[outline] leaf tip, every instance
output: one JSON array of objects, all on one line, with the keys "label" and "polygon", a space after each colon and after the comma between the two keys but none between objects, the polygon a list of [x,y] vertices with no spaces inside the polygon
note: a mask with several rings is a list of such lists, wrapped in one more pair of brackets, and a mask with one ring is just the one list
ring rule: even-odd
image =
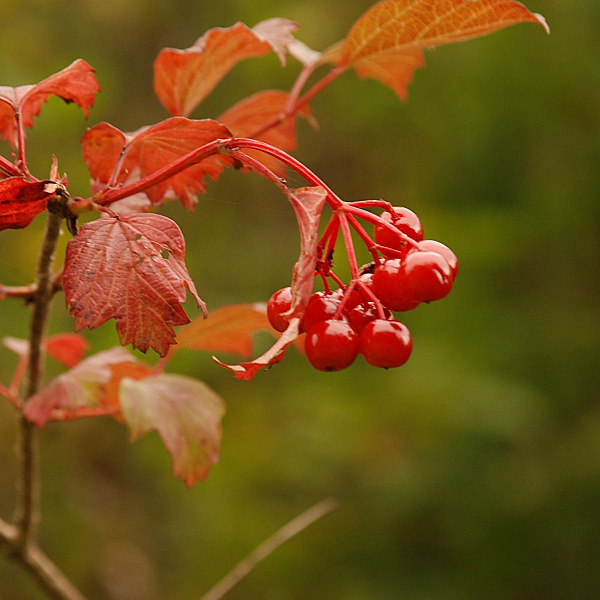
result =
[{"label": "leaf tip", "polygon": [[533,13],[533,15],[538,23],[543,27],[547,34],[550,34],[550,28],[544,16],[538,13]]}]

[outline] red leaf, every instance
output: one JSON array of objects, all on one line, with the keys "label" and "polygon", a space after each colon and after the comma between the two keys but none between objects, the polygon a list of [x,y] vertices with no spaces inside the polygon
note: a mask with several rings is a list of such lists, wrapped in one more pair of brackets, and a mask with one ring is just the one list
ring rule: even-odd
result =
[{"label": "red leaf", "polygon": [[[256,94],[239,102],[219,117],[219,122],[225,124],[235,137],[254,137],[275,146],[285,151],[293,151],[296,146],[296,116],[287,118],[277,126],[270,129],[257,137],[253,135],[282,114],[289,96],[287,92],[275,90],[268,90]],[[285,168],[281,162],[261,152],[249,150],[243,150],[248,154],[253,156],[280,176],[285,176]],[[308,106],[304,106],[298,114],[310,119],[311,113]]]},{"label": "red leaf", "polygon": [[259,23],[252,30],[240,22],[229,28],[215,28],[208,31],[189,48],[184,50],[172,49],[163,49],[159,54],[154,65],[154,86],[157,96],[170,113],[175,116],[189,116],[192,112],[234,66],[242,60],[263,55],[274,50],[283,64],[288,49],[295,41],[291,34],[298,26],[287,19],[272,19]]},{"label": "red leaf", "polygon": [[78,59],[66,68],[35,85],[27,85],[14,88],[8,87],[0,87],[0,137],[9,141],[13,147],[17,147],[17,139],[18,135],[16,114],[20,113],[23,126],[31,127],[36,116],[40,113],[42,106],[48,99],[50,95],[58,96],[68,103],[74,102],[83,110],[86,118],[89,114],[89,110],[94,104],[95,94],[101,90],[94,74],[94,69],[84,60]]},{"label": "red leaf", "polygon": [[213,463],[218,462],[221,432],[221,420],[225,410],[221,398],[205,384],[197,380],[177,375],[162,374],[137,381],[129,378],[123,379],[120,386],[120,399],[123,416],[130,429],[133,441],[153,429],[158,432],[172,457],[174,474],[183,480],[188,487],[207,476]]},{"label": "red leaf", "polygon": [[50,419],[76,418],[78,416],[89,416],[88,409],[96,409],[96,414],[107,414],[111,411],[102,405],[105,387],[110,382],[112,375],[111,367],[116,364],[135,362],[135,358],[126,350],[122,348],[114,348],[107,351],[101,352],[86,359],[70,370],[62,374],[46,387],[29,399],[25,404],[23,412],[28,419],[41,427]]},{"label": "red leaf", "polygon": [[131,344],[145,353],[150,347],[163,357],[171,345],[175,343],[174,326],[186,324],[189,320],[181,305],[185,300],[188,290],[205,312],[205,306],[198,294],[185,266],[185,242],[179,227],[167,217],[155,214],[138,214],[126,217],[103,218],[83,225],[79,234],[68,243],[63,283],[67,303],[75,319],[76,329],[95,328],[113,317],[116,321],[117,331],[122,345]]},{"label": "red leaf", "polygon": [[[155,172],[188,153],[216,139],[230,138],[231,134],[225,126],[212,120],[192,120],[182,117],[174,117],[134,133],[126,134],[109,124],[102,123],[88,130],[84,135],[82,141],[84,159],[96,184],[105,184],[110,181],[115,185],[132,182]],[[214,155],[166,180],[149,188],[144,191],[153,203],[159,203],[166,198],[178,197],[185,206],[191,209],[197,202],[196,194],[204,192],[206,188],[204,181],[205,175],[215,179],[220,175],[224,164],[232,163],[227,157]],[[117,173],[113,175],[115,168]]]},{"label": "red leaf", "polygon": [[549,31],[545,21],[541,15],[532,13],[521,3],[511,0],[384,0],[376,4],[357,20],[342,43],[335,46],[323,54],[322,61],[354,67],[359,76],[375,78],[393,88],[400,97],[405,98],[407,85],[411,80],[415,69],[424,65],[421,49],[469,39],[485,35],[514,24],[524,22],[536,22]]},{"label": "red leaf", "polygon": [[253,334],[259,331],[272,331],[266,315],[266,308],[264,304],[234,304],[219,309],[210,313],[207,319],[194,319],[191,323],[180,330],[177,338],[178,348],[238,354],[247,359],[251,358],[253,347]]},{"label": "red leaf", "polygon": [[58,187],[56,183],[49,181],[40,181],[30,182],[20,177],[10,177],[0,181],[0,230],[7,229],[19,229],[28,226],[35,217],[46,209],[47,199],[55,193]]},{"label": "red leaf", "polygon": [[[132,139],[131,134],[127,135],[109,123],[99,123],[86,131],[82,139],[82,154],[94,181],[95,182],[106,184],[109,180],[126,145]],[[123,183],[121,181],[114,183]]]},{"label": "red leaf", "polygon": [[53,358],[66,366],[71,368],[77,365],[81,360],[89,347],[89,343],[82,336],[72,333],[63,333],[51,336],[46,340],[45,345],[46,352]]},{"label": "red leaf", "polygon": [[289,190],[288,197],[295,211],[299,226],[301,239],[301,249],[300,256],[294,267],[292,285],[292,304],[290,312],[290,324],[286,330],[272,347],[265,353],[253,361],[234,365],[227,365],[215,359],[221,365],[235,373],[236,378],[246,380],[252,379],[259,370],[274,364],[282,359],[287,347],[297,339],[299,332],[299,326],[307,303],[312,293],[314,282],[314,275],[317,258],[317,250],[319,225],[321,213],[325,203],[327,195],[326,191],[320,187]]}]

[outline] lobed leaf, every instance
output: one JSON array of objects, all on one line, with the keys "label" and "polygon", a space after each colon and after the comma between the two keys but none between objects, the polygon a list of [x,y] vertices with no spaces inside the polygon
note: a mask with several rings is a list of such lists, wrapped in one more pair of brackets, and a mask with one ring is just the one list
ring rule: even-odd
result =
[{"label": "lobed leaf", "polygon": [[161,374],[136,381],[130,378],[123,378],[119,390],[122,414],[131,432],[132,440],[137,439],[152,430],[157,430],[172,458],[174,474],[190,487],[199,480],[206,478],[213,464],[218,461],[221,432],[221,420],[225,411],[223,402],[219,396],[205,384],[197,380],[179,375]]},{"label": "lobed leaf", "polygon": [[[133,133],[124,133],[108,123],[102,123],[87,130],[82,139],[83,155],[96,187],[112,182],[113,186],[135,181],[162,169],[186,154],[214,140],[232,137],[229,130],[223,125],[213,120],[192,120],[182,117],[174,117]],[[205,192],[205,177],[218,178],[225,164],[231,164],[231,160],[216,154],[145,190],[146,194],[152,203],[158,204],[167,198],[178,197],[187,208],[193,208],[197,202],[196,194]]]},{"label": "lobed leaf", "polygon": [[114,317],[121,345],[131,344],[143,352],[152,348],[163,357],[175,340],[174,326],[186,324],[189,320],[181,305],[189,291],[205,313],[205,306],[198,294],[185,265],[185,241],[179,227],[170,219],[164,216],[150,213],[127,216],[103,218],[83,225],[79,234],[68,243],[63,280],[66,302],[75,318],[76,329],[95,328]]},{"label": "lobed leaf", "polygon": [[289,48],[295,41],[291,34],[298,26],[287,19],[277,18],[264,21],[251,28],[240,22],[228,28],[215,28],[210,30],[197,40],[192,47],[184,50],[167,48],[160,52],[154,64],[154,88],[158,98],[168,111],[175,116],[189,116],[193,111],[208,95],[228,72],[241,60],[264,55],[271,51],[275,52],[283,64]]},{"label": "lobed leaf", "polygon": [[372,7],[356,21],[344,41],[322,54],[322,61],[352,67],[360,77],[372,77],[391,87],[402,98],[406,98],[406,87],[411,80],[415,69],[424,65],[422,49],[482,36],[517,23],[532,22],[540,24],[549,31],[543,16],[531,12],[522,4],[514,0],[383,0]]},{"label": "lobed leaf", "polygon": [[16,148],[18,141],[17,113],[19,113],[22,124],[27,127],[31,127],[35,118],[40,112],[43,105],[52,94],[68,103],[73,102],[83,110],[86,117],[89,116],[89,109],[93,106],[96,93],[100,91],[100,87],[94,74],[95,70],[85,61],[77,58],[72,64],[35,85],[27,85],[14,88],[4,86],[0,87],[0,138],[7,139],[12,146]]},{"label": "lobed leaf", "polygon": [[23,411],[24,415],[31,421],[41,427],[49,420],[54,419],[76,418],[89,415],[88,409],[97,409],[94,414],[109,414],[113,407],[104,406],[105,386],[109,384],[112,377],[112,367],[117,364],[128,363],[135,363],[135,359],[125,348],[113,348],[113,349],[98,353],[82,361],[75,367],[57,377],[53,382],[29,399],[25,404]]},{"label": "lobed leaf", "polygon": [[[296,115],[289,117],[284,117],[284,111],[290,93],[277,90],[267,90],[255,94],[237,103],[218,118],[236,137],[253,137],[275,146],[285,151],[293,151],[296,147]],[[267,166],[274,172],[282,178],[285,174],[285,168],[280,161],[261,152],[250,150],[243,150]],[[312,119],[309,106],[305,106],[297,113],[308,119]],[[262,133],[256,134],[279,117],[283,120],[277,125],[272,127]]]},{"label": "lobed leaf", "polygon": [[20,177],[10,177],[0,181],[0,230],[7,229],[18,229],[27,227],[38,214],[46,210],[48,198],[56,192],[58,186],[55,182],[47,181],[36,181],[32,182]]},{"label": "lobed leaf", "polygon": [[253,335],[259,331],[273,331],[267,318],[265,304],[233,304],[221,308],[210,313],[207,319],[195,319],[179,331],[177,339],[177,348],[183,348],[213,352],[233,353],[247,359],[251,357],[254,344]]}]

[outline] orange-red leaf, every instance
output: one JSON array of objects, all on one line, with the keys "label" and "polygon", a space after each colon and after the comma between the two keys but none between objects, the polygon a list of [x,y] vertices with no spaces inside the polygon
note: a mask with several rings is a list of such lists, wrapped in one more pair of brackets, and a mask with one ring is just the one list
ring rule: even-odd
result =
[{"label": "orange-red leaf", "polygon": [[272,331],[266,315],[266,308],[264,304],[232,304],[216,310],[210,313],[207,319],[195,319],[179,331],[176,348],[185,348],[212,352],[237,354],[247,359],[251,358],[253,347],[253,334],[259,331]]},{"label": "orange-red leaf", "polygon": [[154,371],[148,364],[141,362],[134,362],[128,361],[110,365],[111,369],[111,378],[104,387],[104,392],[102,400],[102,404],[111,414],[117,420],[122,421],[121,406],[119,392],[121,382],[125,377],[135,380],[143,379],[154,375]]},{"label": "orange-red leaf", "polygon": [[343,42],[324,53],[322,61],[354,67],[360,77],[373,77],[391,87],[402,97],[406,97],[406,87],[412,78],[414,70],[424,65],[421,49],[466,40],[485,35],[517,23],[532,22],[540,24],[548,31],[546,23],[541,15],[532,13],[522,4],[514,0],[383,0],[375,5],[356,21]]},{"label": "orange-red leaf", "polygon": [[[192,120],[182,117],[173,117],[137,132],[126,134],[106,122],[87,130],[82,139],[83,155],[96,185],[105,184],[110,181],[114,184],[121,184],[134,181],[153,173],[166,166],[190,152],[214,140],[232,137],[225,126],[213,120]],[[197,202],[197,194],[205,191],[204,177],[218,178],[224,165],[230,162],[226,157],[216,155],[205,159],[170,178],[147,189],[145,193],[153,203],[160,203],[166,198],[179,198],[186,207],[193,208]]]},{"label": "orange-red leaf", "polygon": [[93,106],[96,93],[101,90],[94,74],[94,70],[85,60],[77,59],[72,64],[35,85],[27,85],[14,88],[8,87],[0,87],[0,137],[9,141],[13,147],[17,147],[17,125],[16,114],[20,112],[20,117],[24,126],[31,127],[36,116],[40,113],[42,106],[48,99],[50,95],[58,96],[68,103],[73,102],[83,109],[86,118],[89,114],[89,109]]},{"label": "orange-red leaf", "polygon": [[120,398],[122,414],[130,429],[133,441],[152,430],[157,430],[172,458],[174,474],[190,487],[199,480],[206,478],[213,464],[218,461],[221,432],[221,420],[225,411],[224,405],[220,397],[204,383],[194,379],[178,375],[162,374],[136,381],[130,378],[123,379],[120,386]]},{"label": "orange-red leaf", "polygon": [[125,348],[113,348],[83,360],[75,367],[59,376],[51,383],[29,399],[25,404],[23,412],[28,419],[41,427],[50,419],[58,419],[75,418],[82,416],[109,414],[113,408],[104,406],[103,401],[106,386],[112,378],[112,372],[111,367],[117,364],[135,362],[135,358]]},{"label": "orange-red leaf", "polygon": [[291,32],[297,28],[296,24],[286,19],[277,18],[264,21],[251,28],[240,22],[228,28],[215,28],[210,30],[195,42],[193,46],[184,50],[165,48],[159,54],[154,65],[154,86],[157,96],[170,113],[175,116],[189,116],[192,112],[234,66],[242,60],[263,55],[274,50],[283,64],[288,48],[295,42]]},{"label": "orange-red leaf", "polygon": [[[266,125],[272,123],[274,119],[282,115],[289,96],[287,92],[275,90],[266,90],[253,95],[239,102],[220,116],[218,120],[226,126],[237,137],[251,137],[264,141],[285,151],[293,151],[296,146],[296,115],[285,119],[278,125],[270,128],[262,134],[256,136]],[[253,156],[280,176],[284,176],[285,168],[281,162],[258,151],[244,150],[248,154]],[[308,106],[304,106],[297,114],[309,119],[312,117]]]},{"label": "orange-red leaf", "polygon": [[288,197],[294,209],[298,222],[300,231],[301,249],[299,258],[294,267],[292,285],[292,301],[289,325],[287,329],[270,349],[261,356],[252,361],[234,365],[228,365],[216,360],[220,365],[234,372],[236,378],[246,380],[252,379],[259,370],[279,362],[282,358],[288,346],[294,342],[299,334],[299,328],[305,307],[312,293],[317,255],[318,233],[321,213],[328,195],[322,187],[311,187],[288,191]]},{"label": "orange-red leaf", "polygon": [[35,217],[46,209],[48,198],[54,194],[58,187],[56,183],[49,181],[42,181],[30,182],[20,177],[10,177],[0,181],[0,230],[7,229],[19,229],[28,226]]},{"label": "orange-red leaf", "polygon": [[89,346],[87,340],[78,334],[70,333],[62,333],[49,336],[45,343],[45,348],[48,355],[66,366],[71,368],[77,365],[82,359]]},{"label": "orange-red leaf", "polygon": [[185,267],[185,241],[179,228],[170,218],[155,214],[138,214],[124,217],[104,218],[82,225],[81,232],[68,243],[63,282],[67,304],[75,319],[76,329],[94,328],[114,317],[121,344],[131,344],[145,353],[150,347],[163,357],[175,340],[174,326],[186,324],[189,320],[181,305],[190,291],[204,312],[205,308]]}]

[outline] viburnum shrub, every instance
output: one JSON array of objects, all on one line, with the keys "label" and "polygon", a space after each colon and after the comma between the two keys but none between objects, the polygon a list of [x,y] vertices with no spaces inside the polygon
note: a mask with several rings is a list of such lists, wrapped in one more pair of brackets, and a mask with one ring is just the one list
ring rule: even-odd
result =
[{"label": "viburnum shrub", "polygon": [[[0,285],[0,299],[23,299],[31,308],[28,340],[4,337],[3,345],[19,356],[12,382],[0,385],[0,392],[19,413],[19,483],[14,525],[0,520],[0,545],[38,581],[52,598],[83,598],[35,543],[37,512],[35,429],[51,421],[111,415],[128,425],[134,439],[153,429],[158,431],[172,457],[174,473],[189,486],[205,477],[218,457],[223,401],[201,381],[166,371],[170,360],[179,348],[239,354],[246,362],[224,366],[241,379],[251,379],[260,370],[282,360],[287,348],[305,331],[305,356],[316,369],[333,372],[347,367],[361,354],[370,365],[386,369],[400,366],[409,359],[413,341],[410,331],[393,315],[447,296],[459,271],[457,258],[449,248],[425,237],[423,224],[413,210],[382,199],[341,199],[313,170],[290,155],[296,144],[295,125],[298,117],[314,121],[309,101],[345,72],[353,69],[360,78],[376,78],[404,98],[414,70],[424,65],[424,49],[483,35],[526,20],[547,27],[543,18],[513,0],[382,0],[355,21],[344,40],[319,53],[292,37],[297,25],[283,18],[270,19],[250,28],[241,23],[208,31],[188,49],[163,49],[154,62],[154,89],[170,117],[127,133],[106,122],[90,127],[82,137],[83,158],[91,174],[91,195],[73,196],[54,156],[47,178],[29,172],[25,134],[51,94],[79,106],[87,116],[100,89],[93,68],[81,58],[36,85],[0,88],[0,134],[15,150],[10,158],[0,156],[0,229],[24,229],[42,212],[46,220],[33,284],[23,286]],[[291,279],[263,305],[238,304],[209,313],[185,265],[185,240],[176,222],[156,212],[165,202],[178,201],[193,211],[209,177],[215,181],[228,166],[251,171],[271,181],[291,203],[297,217],[301,246]],[[241,100],[215,120],[189,117],[238,61],[275,52],[283,65],[290,55],[302,65],[291,91],[267,90]],[[151,348],[161,358],[149,365],[121,346],[85,357],[89,344],[76,332],[45,336],[50,302],[62,292],[76,331],[95,328],[114,318],[120,342],[146,353]],[[251,361],[253,334],[259,330],[273,330],[278,336],[269,350]],[[55,249],[63,224],[71,235],[62,267],[54,269]],[[63,364],[66,370],[48,384],[43,377],[46,355]],[[182,305],[190,293],[203,314],[190,321]],[[370,263],[359,267],[354,243],[365,244]],[[285,181],[286,170],[306,180],[306,187],[292,188]],[[340,247],[349,268],[349,278],[343,280],[333,262],[340,263]],[[79,225],[78,218],[86,212],[98,217]]]}]

